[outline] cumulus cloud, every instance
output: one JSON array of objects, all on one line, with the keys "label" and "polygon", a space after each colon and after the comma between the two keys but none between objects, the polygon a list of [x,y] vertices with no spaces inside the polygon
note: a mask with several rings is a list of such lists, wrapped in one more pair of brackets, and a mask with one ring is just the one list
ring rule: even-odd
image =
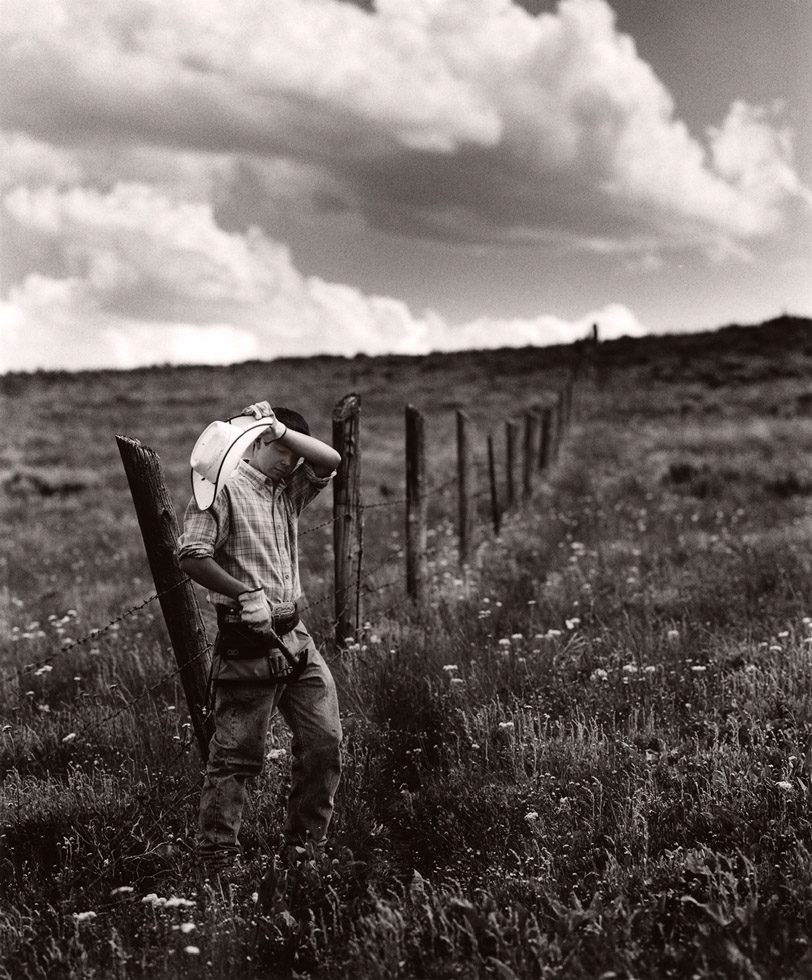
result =
[{"label": "cumulus cloud", "polygon": [[[336,0],[177,0],[170,4],[145,4],[139,0],[24,0],[3,26],[0,112],[6,126],[64,143],[116,139],[161,147],[241,155],[262,170],[262,161],[293,160],[318,172],[324,195],[394,233],[467,240],[518,240],[579,235],[587,248],[591,237],[612,235],[620,240],[646,229],[668,244],[718,245],[720,237],[746,238],[770,232],[785,201],[806,194],[793,170],[790,139],[759,108],[738,104],[705,146],[677,117],[672,98],[628,37],[619,32],[606,0],[562,0],[556,12],[532,16],[509,0],[379,0],[373,12]],[[757,129],[760,155],[744,176],[732,162],[731,147]]]},{"label": "cumulus cloud", "polygon": [[0,370],[29,370],[39,368],[130,367],[154,363],[228,363],[248,359],[323,352],[341,354],[397,352],[417,354],[439,349],[487,348],[568,342],[585,335],[590,322],[598,320],[605,336],[643,332],[633,315],[623,307],[607,307],[572,324],[549,316],[525,320],[481,320],[454,326],[433,312],[416,317],[405,303],[388,297],[368,296],[352,287],[300,275],[285,248],[254,228],[244,235],[219,229],[208,205],[175,202],[144,185],[120,185],[105,194],[75,187],[61,192],[52,187],[8,192],[3,204],[7,217],[27,231],[44,252],[56,253],[61,276],[31,273],[11,288],[0,309]]},{"label": "cumulus cloud", "polygon": [[433,311],[416,315],[402,301],[300,273],[273,229],[286,208],[317,222],[328,212],[355,228],[364,223],[395,235],[468,244],[540,244],[563,252],[588,251],[631,269],[658,270],[671,249],[695,248],[716,259],[749,257],[759,238],[776,232],[789,203],[812,201],[793,164],[793,135],[777,106],[764,108],[737,101],[720,124],[697,136],[680,119],[670,94],[617,25],[607,0],[561,0],[555,12],[533,16],[510,0],[377,0],[374,11],[337,0],[8,0],[0,24],[0,208],[0,239],[3,243],[0,368],[121,366],[160,361],[219,361],[315,352],[406,351],[573,340],[598,319],[604,336],[642,331],[630,310],[617,304],[590,311],[575,323],[545,316],[451,324]]}]

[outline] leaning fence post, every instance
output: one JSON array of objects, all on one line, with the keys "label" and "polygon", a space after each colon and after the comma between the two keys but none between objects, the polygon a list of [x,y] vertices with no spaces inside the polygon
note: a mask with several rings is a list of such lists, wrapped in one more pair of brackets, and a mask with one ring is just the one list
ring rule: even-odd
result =
[{"label": "leaning fence post", "polygon": [[506,423],[506,505],[508,509],[515,508],[517,499],[515,477],[515,472],[517,451],[518,425],[515,421],[509,419]]},{"label": "leaning fence post", "polygon": [[459,409],[456,411],[457,433],[458,481],[458,530],[460,562],[465,563],[468,559],[471,543],[471,532],[473,524],[472,511],[473,496],[471,485],[471,460],[469,430],[470,419],[465,412]]},{"label": "leaning fence post", "polygon": [[488,470],[489,475],[490,495],[491,511],[494,533],[498,536],[501,526],[501,518],[498,497],[494,451],[494,442],[493,437],[490,433],[487,438]]},{"label": "leaning fence post", "polygon": [[413,405],[407,405],[405,412],[406,492],[406,579],[407,593],[421,608],[425,606],[427,595],[427,509],[424,417]]},{"label": "leaning fence post", "polygon": [[117,434],[116,439],[129,485],[149,564],[173,650],[199,749],[204,762],[208,759],[208,744],[214,729],[212,716],[205,713],[207,681],[210,663],[209,646],[204,625],[192,583],[180,568],[176,552],[178,524],[169,492],[164,482],[158,454],[135,439]]},{"label": "leaning fence post", "polygon": [[360,448],[359,439],[360,395],[349,394],[336,404],[332,415],[333,446],[342,457],[333,483],[334,497],[335,634],[337,644],[342,645],[354,634],[360,624],[360,587],[356,591],[355,614],[353,618],[351,598],[353,558],[361,562],[360,548],[363,525],[360,495]]}]

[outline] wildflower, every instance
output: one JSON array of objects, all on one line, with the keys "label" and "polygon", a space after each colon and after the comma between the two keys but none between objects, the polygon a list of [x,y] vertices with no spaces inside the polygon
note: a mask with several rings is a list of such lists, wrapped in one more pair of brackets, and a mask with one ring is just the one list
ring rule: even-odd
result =
[{"label": "wildflower", "polygon": [[777,634],[778,639],[783,639],[788,637],[790,635],[788,631],[782,631]]},{"label": "wildflower", "polygon": [[522,633],[513,633],[510,638],[512,642],[517,643],[522,642],[524,638]]},{"label": "wildflower", "polygon": [[445,664],[442,669],[444,672],[451,673],[455,672],[459,669],[457,664]]},{"label": "wildflower", "polygon": [[769,648],[769,652],[782,652],[782,647],[779,645],[770,645]]},{"label": "wildflower", "polygon": [[671,629],[667,631],[666,636],[667,640],[672,643],[678,641],[680,637],[680,632],[676,629]]},{"label": "wildflower", "polygon": [[572,617],[574,618],[564,620],[567,630],[572,630],[576,628],[580,623],[580,617]]},{"label": "wildflower", "polygon": [[450,680],[451,686],[457,686],[464,685],[465,682],[463,678],[455,677]]},{"label": "wildflower", "polygon": [[62,738],[62,743],[69,743],[75,740],[77,736],[75,732],[71,732]]},{"label": "wildflower", "polygon": [[692,665],[691,670],[695,673],[704,673],[708,668],[704,665]]},{"label": "wildflower", "polygon": [[548,629],[546,634],[546,638],[556,638],[562,636],[562,631],[555,629]]},{"label": "wildflower", "polygon": [[188,934],[192,932],[196,929],[195,923],[191,922],[184,922],[179,926],[180,931],[184,934]]},{"label": "wildflower", "polygon": [[608,674],[606,670],[602,668],[598,668],[593,671],[591,675],[591,679],[603,681],[608,679]]},{"label": "wildflower", "polygon": [[792,783],[785,780],[779,781],[775,783],[776,787],[783,792],[789,793],[792,792],[794,788]]},{"label": "wildflower", "polygon": [[34,676],[41,676],[52,671],[54,666],[47,664],[41,667],[34,672]]},{"label": "wildflower", "polygon": [[183,949],[186,954],[195,956],[200,955],[200,951],[199,947],[192,945],[188,945]]},{"label": "wildflower", "polygon": [[526,814],[524,818],[528,823],[532,823],[538,820],[539,814],[535,811],[531,811]]},{"label": "wildflower", "polygon": [[187,907],[195,907],[195,901],[174,896],[162,901],[166,908]]},{"label": "wildflower", "polygon": [[623,665],[623,672],[628,674],[637,673],[638,669],[637,665],[633,663]]},{"label": "wildflower", "polygon": [[656,672],[656,666],[652,665],[647,665],[643,668],[645,673],[651,674],[655,672]]},{"label": "wildflower", "polygon": [[278,761],[286,756],[286,750],[283,748],[270,749],[266,756],[269,761]]},{"label": "wildflower", "polygon": [[511,644],[510,639],[506,638],[499,638],[498,643],[499,647],[505,649],[509,648]]},{"label": "wildflower", "polygon": [[97,913],[94,911],[85,911],[78,913],[73,913],[73,917],[76,922],[80,922],[89,921],[97,917]]},{"label": "wildflower", "polygon": [[499,722],[499,728],[505,730],[514,730],[514,721],[506,721],[504,722]]}]

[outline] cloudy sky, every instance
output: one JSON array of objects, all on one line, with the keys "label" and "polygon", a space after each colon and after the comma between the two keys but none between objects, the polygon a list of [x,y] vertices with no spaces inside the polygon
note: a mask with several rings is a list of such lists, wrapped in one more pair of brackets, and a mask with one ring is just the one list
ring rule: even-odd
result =
[{"label": "cloudy sky", "polygon": [[789,313],[812,315],[812,80],[809,73],[812,2],[805,0],[358,0],[0,0],[0,370],[231,361],[313,353],[406,352],[571,341],[598,321],[603,336],[711,328]]}]

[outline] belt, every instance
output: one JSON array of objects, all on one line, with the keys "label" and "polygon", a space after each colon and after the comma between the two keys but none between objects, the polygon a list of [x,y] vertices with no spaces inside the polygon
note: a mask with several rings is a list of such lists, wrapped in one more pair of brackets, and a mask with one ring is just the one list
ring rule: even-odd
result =
[{"label": "belt", "polygon": [[[284,602],[271,605],[271,627],[278,636],[282,636],[292,631],[300,622],[300,616],[295,602]],[[216,605],[218,627],[232,625],[240,622],[239,608],[222,605]]]}]

